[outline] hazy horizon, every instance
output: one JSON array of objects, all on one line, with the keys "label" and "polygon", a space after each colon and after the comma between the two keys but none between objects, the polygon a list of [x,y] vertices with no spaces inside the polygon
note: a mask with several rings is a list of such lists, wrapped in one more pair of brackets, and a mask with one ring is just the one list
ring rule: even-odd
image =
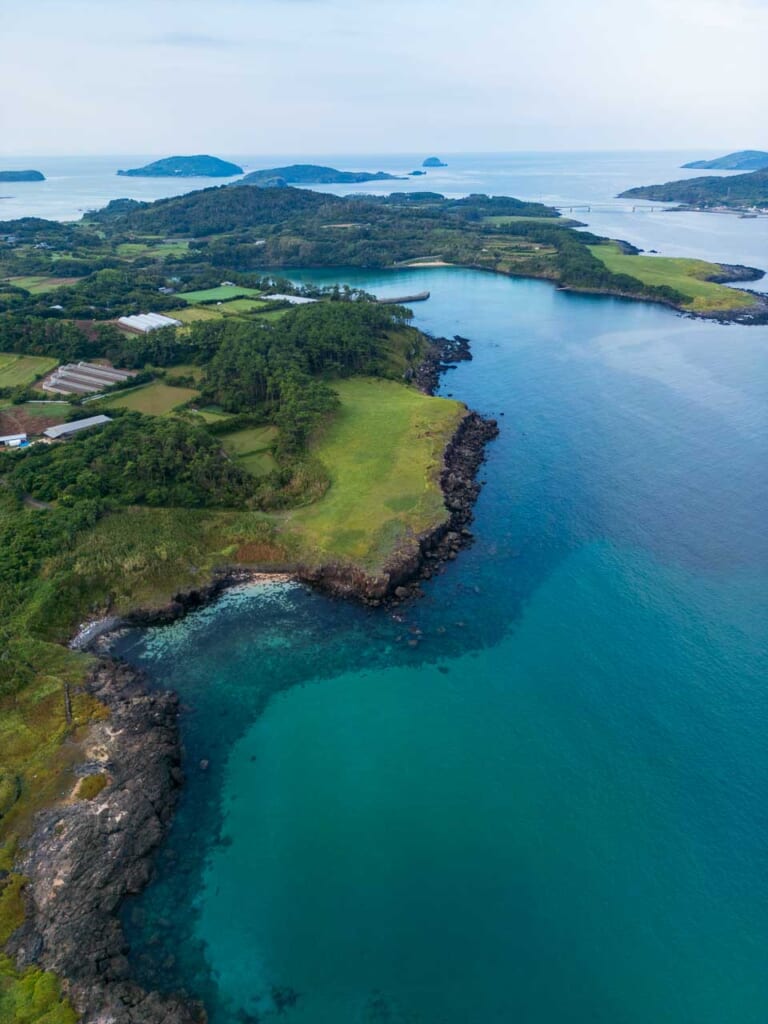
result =
[{"label": "hazy horizon", "polygon": [[335,154],[669,151],[701,149],[703,154],[761,146],[756,115],[768,98],[768,78],[764,71],[764,41],[768,32],[768,0],[582,0],[577,5],[542,0],[532,10],[520,1],[482,0],[470,12],[455,0],[371,0],[364,9],[348,0],[178,0],[99,3],[94,0],[40,0],[24,7],[9,0],[0,12],[5,57],[0,70],[0,90],[8,100],[0,106],[0,157],[139,154]]}]

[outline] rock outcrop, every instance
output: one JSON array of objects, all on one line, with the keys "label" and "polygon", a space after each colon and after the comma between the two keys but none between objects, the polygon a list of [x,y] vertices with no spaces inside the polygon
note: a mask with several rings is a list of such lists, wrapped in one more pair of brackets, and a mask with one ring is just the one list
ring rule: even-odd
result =
[{"label": "rock outcrop", "polygon": [[152,854],[164,838],[174,810],[182,779],[176,695],[146,691],[136,671],[110,663],[102,665],[92,676],[87,686],[109,708],[109,718],[91,728],[86,750],[87,760],[78,773],[107,775],[107,786],[92,799],[76,799],[42,813],[19,870],[28,878],[26,921],[12,938],[9,948],[20,967],[35,965],[57,973],[84,1024],[198,1024],[206,1019],[202,1007],[181,997],[167,997],[145,991],[131,980],[125,941],[117,911],[125,896],[141,892],[151,877]]}]

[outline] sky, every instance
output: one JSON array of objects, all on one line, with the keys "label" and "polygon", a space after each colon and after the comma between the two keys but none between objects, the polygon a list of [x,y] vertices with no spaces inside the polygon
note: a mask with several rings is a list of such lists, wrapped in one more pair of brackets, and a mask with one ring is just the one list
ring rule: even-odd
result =
[{"label": "sky", "polygon": [[0,157],[20,155],[211,153],[215,154],[469,152],[593,149],[768,149],[766,43],[768,36],[768,0],[257,0],[0,0]]}]

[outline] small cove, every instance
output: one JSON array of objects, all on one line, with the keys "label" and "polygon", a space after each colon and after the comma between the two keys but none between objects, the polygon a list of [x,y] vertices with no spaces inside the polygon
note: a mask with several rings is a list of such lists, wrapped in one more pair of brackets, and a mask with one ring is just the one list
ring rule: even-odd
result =
[{"label": "small cove", "polygon": [[432,298],[414,309],[419,327],[472,338],[474,359],[444,377],[443,391],[500,420],[503,435],[490,447],[475,527],[477,543],[427,587],[427,597],[398,618],[332,602],[292,584],[236,592],[173,627],[128,637],[124,653],[181,694],[190,779],[154,886],[125,909],[135,962],[146,980],[207,997],[214,1024],[281,1016],[291,1024],[366,1024],[377,1021],[459,1024],[468,1020],[558,1022],[760,1023],[766,1016],[765,730],[768,706],[763,688],[768,640],[766,328],[727,327],[687,320],[655,307],[560,293],[547,284],[443,269],[381,273],[306,272],[302,280],[343,281],[375,292],[431,290]]}]

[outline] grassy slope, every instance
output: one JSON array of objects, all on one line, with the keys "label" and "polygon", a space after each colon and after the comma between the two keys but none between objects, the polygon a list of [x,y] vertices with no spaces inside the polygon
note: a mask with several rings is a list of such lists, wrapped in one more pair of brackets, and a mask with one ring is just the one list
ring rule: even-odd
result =
[{"label": "grassy slope", "polygon": [[445,520],[446,513],[439,484],[443,450],[464,414],[464,406],[456,401],[429,397],[388,380],[355,378],[335,383],[342,402],[341,410],[312,450],[327,466],[333,483],[325,496],[315,504],[289,513],[282,531],[293,537],[305,556],[317,563],[325,559],[348,561],[374,572],[382,567],[388,556],[408,534],[419,533]]},{"label": "grassy slope", "polygon": [[719,265],[695,259],[624,255],[615,244],[589,246],[591,252],[604,263],[613,273],[629,275],[648,285],[668,285],[690,298],[685,308],[701,313],[746,308],[754,304],[754,298],[743,292],[705,279],[721,271]]}]

